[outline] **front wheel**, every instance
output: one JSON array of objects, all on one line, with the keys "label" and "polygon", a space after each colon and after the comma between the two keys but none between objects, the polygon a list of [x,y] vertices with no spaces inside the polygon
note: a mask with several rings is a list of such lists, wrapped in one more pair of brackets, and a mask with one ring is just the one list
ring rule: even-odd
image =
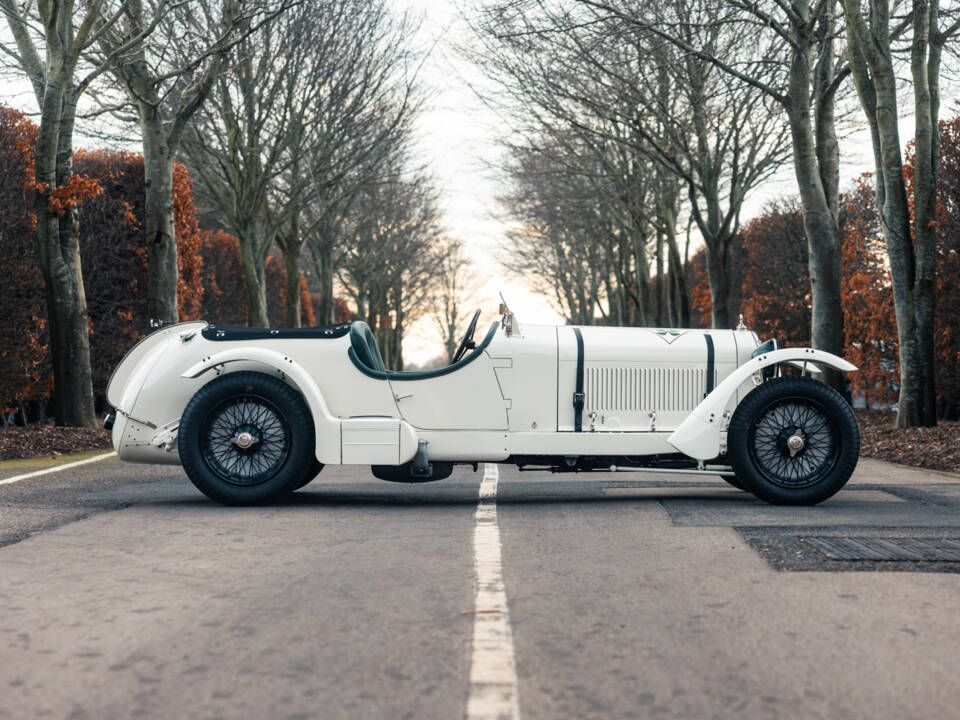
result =
[{"label": "front wheel", "polygon": [[314,468],[314,428],[311,413],[299,393],[281,380],[261,373],[244,371],[223,375],[204,386],[193,396],[183,413],[178,433],[179,454],[186,474],[200,491],[212,499],[227,505],[255,505],[271,502],[300,487]]},{"label": "front wheel", "polygon": [[845,485],[856,467],[860,448],[860,433],[854,414],[842,396],[826,384],[803,377],[782,377],[764,383],[748,394],[733,414],[727,436],[727,455],[739,482],[758,498],[774,504],[789,505],[813,505],[831,497]]}]

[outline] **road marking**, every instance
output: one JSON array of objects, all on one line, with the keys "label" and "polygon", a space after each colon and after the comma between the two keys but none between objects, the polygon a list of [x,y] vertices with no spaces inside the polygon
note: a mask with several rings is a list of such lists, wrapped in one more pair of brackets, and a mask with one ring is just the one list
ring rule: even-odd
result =
[{"label": "road marking", "polygon": [[475,589],[474,620],[470,676],[470,689],[466,713],[467,720],[519,720],[518,687],[513,642],[506,595],[502,574],[502,556],[496,502],[499,473],[496,465],[486,463],[480,488],[474,539],[475,571]]},{"label": "road marking", "polygon": [[57,466],[0,480],[0,486],[14,483],[23,480],[48,474],[100,461],[116,455],[116,451],[111,451],[94,457]]}]

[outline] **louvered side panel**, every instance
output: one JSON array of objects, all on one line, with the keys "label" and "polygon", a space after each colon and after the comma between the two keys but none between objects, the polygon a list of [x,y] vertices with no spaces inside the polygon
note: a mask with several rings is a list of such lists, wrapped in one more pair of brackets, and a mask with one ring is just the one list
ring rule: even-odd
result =
[{"label": "louvered side panel", "polygon": [[586,366],[585,371],[585,407],[587,411],[606,412],[656,412],[692,411],[702,399],[706,388],[706,370],[702,368],[673,368],[659,367],[653,368]]}]

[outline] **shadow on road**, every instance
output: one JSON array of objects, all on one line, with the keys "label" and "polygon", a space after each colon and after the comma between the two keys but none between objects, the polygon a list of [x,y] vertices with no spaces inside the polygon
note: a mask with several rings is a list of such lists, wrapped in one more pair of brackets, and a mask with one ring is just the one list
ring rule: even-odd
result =
[{"label": "shadow on road", "polygon": [[[561,504],[589,504],[656,503],[666,500],[676,501],[709,502],[738,507],[765,506],[759,501],[744,493],[719,489],[715,491],[701,490],[680,492],[658,489],[652,492],[648,489],[638,488],[636,493],[617,488],[616,494],[607,494],[603,488],[591,488],[575,491],[564,489],[538,487],[536,491],[512,489],[502,492],[497,498],[498,505]],[[335,489],[302,490],[265,507],[286,507],[401,506],[405,505],[428,506],[474,506],[479,501],[475,489],[425,493],[413,493],[406,491],[352,489],[343,487]],[[216,503],[201,497],[182,497],[151,500],[144,503],[152,506],[183,507],[221,507]]]}]

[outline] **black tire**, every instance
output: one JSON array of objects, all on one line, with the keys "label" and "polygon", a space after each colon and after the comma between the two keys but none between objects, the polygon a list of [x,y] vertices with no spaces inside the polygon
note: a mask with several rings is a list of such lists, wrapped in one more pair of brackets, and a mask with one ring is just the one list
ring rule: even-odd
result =
[{"label": "black tire", "polygon": [[[727,455],[739,481],[745,489],[766,502],[782,505],[813,505],[829,498],[843,487],[855,469],[860,452],[860,433],[855,417],[849,405],[839,393],[823,383],[805,377],[782,377],[764,383],[749,393],[733,414],[727,435]],[[801,446],[790,449],[790,441]]]},{"label": "black tire", "polygon": [[[179,454],[185,471],[196,487],[210,498],[227,505],[258,505],[275,501],[305,484],[315,462],[315,441],[312,415],[300,394],[281,380],[261,373],[244,371],[223,375],[204,386],[193,396],[182,415],[178,435]],[[251,443],[247,448],[239,446],[244,442]]]},{"label": "black tire", "polygon": [[309,467],[304,477],[296,487],[295,490],[298,490],[304,487],[314,480],[323,468],[325,466],[314,458],[313,462]]},{"label": "black tire", "polygon": [[734,477],[726,476],[721,476],[728,484],[737,489],[742,491],[746,491],[743,485],[738,478]]}]

